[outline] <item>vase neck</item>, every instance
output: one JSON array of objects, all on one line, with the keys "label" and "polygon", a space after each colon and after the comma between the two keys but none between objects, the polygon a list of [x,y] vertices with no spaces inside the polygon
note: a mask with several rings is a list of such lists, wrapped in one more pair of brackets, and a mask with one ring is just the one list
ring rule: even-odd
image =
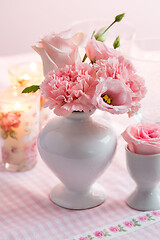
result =
[{"label": "vase neck", "polygon": [[95,111],[91,111],[87,113],[83,112],[74,112],[70,115],[67,117],[66,118],[70,120],[85,120],[89,118],[94,112]]}]

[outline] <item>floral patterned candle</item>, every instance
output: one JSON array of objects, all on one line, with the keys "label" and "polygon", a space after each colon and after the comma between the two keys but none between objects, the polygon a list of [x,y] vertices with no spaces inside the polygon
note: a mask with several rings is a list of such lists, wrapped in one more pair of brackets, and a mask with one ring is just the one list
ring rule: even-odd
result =
[{"label": "floral patterned candle", "polygon": [[[28,63],[22,63],[18,65],[14,66],[13,66],[9,69],[9,73],[12,86],[17,88],[22,87],[23,89],[31,85],[39,85],[43,80],[44,79],[43,72],[42,64],[40,63],[34,62],[30,62]],[[45,101],[45,99],[41,97],[40,112],[40,129],[53,115],[53,114],[50,109],[43,108],[43,105]]]},{"label": "floral patterned candle", "polygon": [[14,66],[13,66],[9,69],[9,73],[12,86],[17,87],[23,87],[23,88],[31,85],[32,84],[37,85],[35,84],[40,84],[43,80],[44,76],[43,78],[42,64],[40,63],[32,62],[28,62],[30,63],[22,63],[18,65]]},{"label": "floral patterned candle", "polygon": [[36,163],[37,159],[37,151],[36,142],[39,130],[39,93],[33,94],[22,94],[20,88],[19,91],[12,88],[8,88],[0,91],[0,131],[2,143],[1,150],[2,163],[5,168],[11,171],[25,171],[30,169],[34,167]]}]

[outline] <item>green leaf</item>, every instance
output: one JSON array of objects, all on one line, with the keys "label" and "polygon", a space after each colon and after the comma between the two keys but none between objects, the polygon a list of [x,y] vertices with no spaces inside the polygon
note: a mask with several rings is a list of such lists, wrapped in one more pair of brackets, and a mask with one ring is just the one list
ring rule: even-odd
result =
[{"label": "green leaf", "polygon": [[120,14],[115,17],[115,22],[120,22],[123,18],[125,14],[125,13],[121,14]]},{"label": "green leaf", "polygon": [[107,230],[106,229],[102,230],[105,232],[104,236],[111,236]]},{"label": "green leaf", "polygon": [[154,220],[155,220],[150,214],[146,214],[146,216],[147,216],[149,221]]},{"label": "green leaf", "polygon": [[107,232],[105,232],[104,236],[112,236]]},{"label": "green leaf", "polygon": [[118,48],[120,45],[120,40],[119,35],[115,40],[113,44],[114,49]]},{"label": "green leaf", "polygon": [[125,227],[122,227],[119,223],[118,226],[120,228],[120,232],[122,232],[123,231],[125,232],[128,231],[123,228]]},{"label": "green leaf", "polygon": [[31,85],[33,86],[26,87],[22,92],[22,93],[26,93],[35,92],[39,89],[40,89],[40,86],[38,85]]},{"label": "green leaf", "polygon": [[132,221],[136,223],[137,222],[139,222],[137,220],[133,218]]},{"label": "green leaf", "polygon": [[134,227],[138,226],[142,226],[138,223],[140,222],[135,219],[132,219],[132,220],[134,223]]},{"label": "green leaf", "polygon": [[141,224],[137,224],[134,226],[141,226]]},{"label": "green leaf", "polygon": [[90,235],[86,236],[91,240],[94,238]]}]

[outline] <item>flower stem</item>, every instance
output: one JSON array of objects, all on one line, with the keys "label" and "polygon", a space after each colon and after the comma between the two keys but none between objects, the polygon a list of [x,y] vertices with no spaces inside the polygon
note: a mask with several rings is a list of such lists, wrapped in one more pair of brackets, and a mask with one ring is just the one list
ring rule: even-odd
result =
[{"label": "flower stem", "polygon": [[86,52],[83,58],[82,62],[85,62],[86,58],[87,60],[87,55]]},{"label": "flower stem", "polygon": [[[83,58],[82,62],[85,62],[86,58],[87,60],[87,55],[86,52]],[[92,34],[91,39],[92,39],[95,33],[95,29]]]},{"label": "flower stem", "polygon": [[[122,13],[124,14],[120,14],[116,16],[114,21],[103,31],[100,35],[96,36],[95,35],[95,29],[92,34],[91,39],[95,36],[96,41],[97,40],[98,41],[102,41],[103,42],[101,39],[101,38],[111,27],[113,25],[117,22],[120,22],[124,16],[126,14]],[[85,62],[86,58],[87,60],[87,55],[86,52],[83,58],[82,62]]]},{"label": "flower stem", "polygon": [[[106,28],[96,39],[98,42],[99,40],[103,35],[104,33],[105,35],[105,32],[117,21],[112,22],[109,26],[109,27]],[[82,62],[85,62],[86,58],[87,60],[87,55],[86,52],[83,58]],[[92,34],[91,39],[92,39],[95,33],[95,30]]]},{"label": "flower stem", "polygon": [[115,19],[103,32],[95,39],[99,41],[100,38],[101,40],[101,37],[110,29],[108,28],[112,28],[110,27],[115,23],[116,23]]},{"label": "flower stem", "polygon": [[[101,34],[97,37],[96,38],[97,41],[99,41],[104,34],[109,30],[109,27],[110,29],[112,25],[118,21],[114,20]],[[87,55],[86,52],[83,58],[82,62],[85,62],[86,58],[87,60]],[[93,31],[91,38],[92,39],[95,33],[95,31]]]}]

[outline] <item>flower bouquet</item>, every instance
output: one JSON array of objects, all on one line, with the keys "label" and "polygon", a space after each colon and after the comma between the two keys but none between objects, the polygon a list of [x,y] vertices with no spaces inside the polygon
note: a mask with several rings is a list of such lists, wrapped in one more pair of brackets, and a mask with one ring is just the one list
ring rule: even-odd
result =
[{"label": "flower bouquet", "polygon": [[[40,86],[36,85],[27,88],[22,92],[30,92],[38,90],[40,87],[42,94],[46,100],[45,106],[54,109],[54,113],[59,116],[67,116],[76,111],[88,112],[97,109],[114,114],[119,114],[126,113],[130,116],[137,112],[140,107],[140,100],[145,96],[146,90],[143,79],[137,75],[135,70],[131,63],[127,60],[116,50],[120,45],[120,36],[117,37],[113,44],[114,49],[108,48],[104,43],[108,29],[114,24],[121,21],[125,14],[121,14],[116,16],[114,20],[109,27],[103,28],[97,32],[94,31],[90,39],[86,42],[87,36],[83,33],[81,31],[70,37],[70,31],[62,32],[58,34],[52,33],[41,38],[37,45],[32,48],[39,53],[42,59],[45,79]],[[83,46],[86,52],[83,58],[80,57],[79,50],[78,49]]]},{"label": "flower bouquet", "polygon": [[[45,79],[40,86],[36,85],[26,88],[23,92],[33,92],[39,89],[46,100],[45,106],[53,109],[55,114],[61,117],[52,119],[41,131],[38,138],[38,147],[41,157],[62,182],[55,186],[51,192],[50,197],[53,202],[62,207],[74,209],[84,209],[94,207],[102,203],[105,199],[105,192],[102,187],[94,183],[96,180],[104,171],[110,163],[116,148],[116,136],[114,132],[110,127],[94,121],[90,116],[96,109],[108,112],[112,114],[118,114],[127,113],[131,117],[140,107],[140,100],[145,96],[146,90],[143,79],[137,75],[135,70],[131,63],[127,60],[116,50],[120,45],[120,38],[118,35],[113,44],[113,49],[107,47],[104,43],[108,29],[114,24],[120,22],[124,16],[124,13],[116,16],[114,21],[109,26],[94,32],[88,39],[84,33],[79,32],[70,37],[70,31],[62,32],[58,34],[53,33],[45,36],[32,48],[39,53],[42,59]],[[81,57],[79,53],[80,48],[84,48],[85,54]]]}]

